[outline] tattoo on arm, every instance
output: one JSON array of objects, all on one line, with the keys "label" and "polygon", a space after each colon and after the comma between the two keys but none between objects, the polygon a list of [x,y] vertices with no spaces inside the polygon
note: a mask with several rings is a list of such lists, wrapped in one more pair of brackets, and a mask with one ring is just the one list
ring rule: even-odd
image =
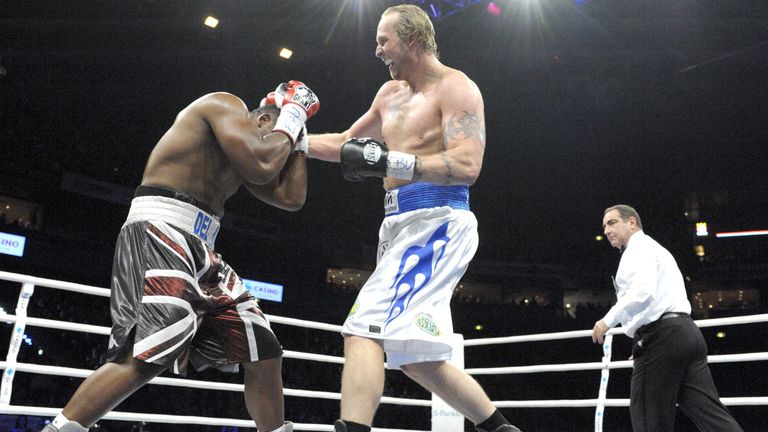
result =
[{"label": "tattoo on arm", "polygon": [[445,181],[446,184],[449,184],[452,178],[452,172],[451,163],[449,159],[443,154],[441,158],[446,168]]},{"label": "tattoo on arm", "polygon": [[416,155],[414,169],[413,180],[420,180],[422,176],[422,163],[419,157],[417,156]]},{"label": "tattoo on arm", "polygon": [[485,145],[485,141],[484,128],[482,122],[475,113],[466,111],[461,112],[453,115],[448,122],[445,132],[446,137],[446,141],[454,139],[462,139],[476,137],[484,147]]}]

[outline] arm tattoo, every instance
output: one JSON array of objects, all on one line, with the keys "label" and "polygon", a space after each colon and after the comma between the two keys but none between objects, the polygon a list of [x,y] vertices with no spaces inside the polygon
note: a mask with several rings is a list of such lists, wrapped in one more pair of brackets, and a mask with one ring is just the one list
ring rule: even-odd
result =
[{"label": "arm tattoo", "polygon": [[482,122],[475,113],[464,111],[461,113],[454,114],[448,122],[445,132],[446,137],[446,141],[454,139],[459,139],[475,137],[479,140],[484,148],[485,144],[484,128]]},{"label": "arm tattoo", "polygon": [[420,180],[422,177],[422,164],[421,159],[417,156],[415,159],[414,172],[413,176],[413,180]]},{"label": "arm tattoo", "polygon": [[450,182],[452,178],[452,170],[450,160],[443,154],[441,158],[446,168],[445,181],[446,184],[450,184]]}]

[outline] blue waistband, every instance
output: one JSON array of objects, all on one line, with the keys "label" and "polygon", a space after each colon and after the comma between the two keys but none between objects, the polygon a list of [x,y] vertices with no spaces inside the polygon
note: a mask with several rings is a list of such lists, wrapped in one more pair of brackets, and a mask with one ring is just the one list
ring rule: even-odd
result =
[{"label": "blue waistband", "polygon": [[384,207],[386,216],[399,214],[419,209],[447,206],[456,209],[465,210],[469,210],[469,187],[466,185],[459,185],[445,186],[422,182],[415,182],[391,189],[386,192]]}]

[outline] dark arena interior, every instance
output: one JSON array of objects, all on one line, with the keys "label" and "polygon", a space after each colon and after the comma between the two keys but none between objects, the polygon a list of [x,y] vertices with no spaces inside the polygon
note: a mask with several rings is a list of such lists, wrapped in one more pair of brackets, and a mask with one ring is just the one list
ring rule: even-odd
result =
[{"label": "dark arena interior", "polygon": [[[454,330],[467,340],[591,329],[617,299],[611,281],[621,256],[604,238],[601,224],[604,208],[619,203],[631,204],[643,216],[644,230],[672,253],[682,271],[694,320],[768,315],[768,2],[753,0],[472,0],[456,1],[322,0],[247,0],[15,1],[0,3],[0,272],[109,288],[114,246],[149,154],[180,110],[205,93],[224,91],[240,96],[251,109],[278,84],[295,78],[309,84],[323,103],[319,113],[306,124],[310,134],[343,131],[365,112],[390,73],[375,55],[377,24],[384,8],[408,2],[427,10],[434,25],[441,62],[462,71],[478,85],[484,99],[486,142],[482,172],[470,191],[470,204],[479,224],[479,249],[452,298]],[[337,164],[308,159],[308,195],[303,209],[291,213],[265,205],[242,189],[228,200],[216,248],[241,277],[282,286],[280,299],[259,301],[267,315],[341,325],[365,280],[375,266],[384,192],[379,179],[346,182]],[[107,336],[27,324],[17,358],[10,358],[14,319],[0,324],[1,356],[9,362],[94,370],[106,361]],[[598,398],[599,369],[554,372],[475,375],[493,401],[585,400]],[[149,384],[118,406],[115,411],[249,420],[241,393]],[[587,336],[569,339],[465,347],[466,369],[600,362],[604,353]],[[709,364],[721,398],[761,398],[762,402],[732,404],[727,407],[747,432],[768,431],[768,360],[730,361]],[[110,327],[109,299],[37,285],[27,307],[29,317]],[[525,432],[585,432],[595,430],[595,405],[584,407],[503,407],[501,412]],[[61,409],[83,379],[64,374],[16,372],[10,405]],[[702,326],[710,356],[768,352],[768,323]],[[285,357],[283,369],[284,388],[339,393],[342,364]],[[338,333],[272,323],[284,350],[343,357],[343,339]],[[337,398],[285,396],[285,418],[299,424],[331,425],[340,414]],[[247,427],[104,419],[90,429],[104,432],[257,431]],[[431,430],[429,408],[383,403],[375,415],[375,428]],[[0,400],[0,431],[36,432],[54,415],[6,410],[9,402]],[[384,397],[430,399],[430,394],[399,371],[387,371]],[[0,314],[16,315],[21,283],[0,276]],[[605,408],[602,431],[631,432],[627,405]],[[628,399],[631,370],[612,369],[606,398]],[[185,379],[241,384],[243,375],[191,370]],[[626,360],[630,356],[631,338],[615,335],[612,361]],[[697,431],[691,420],[679,413],[675,431]],[[293,51],[290,59],[279,56],[283,47]],[[215,28],[204,23],[208,16],[219,20]]]}]

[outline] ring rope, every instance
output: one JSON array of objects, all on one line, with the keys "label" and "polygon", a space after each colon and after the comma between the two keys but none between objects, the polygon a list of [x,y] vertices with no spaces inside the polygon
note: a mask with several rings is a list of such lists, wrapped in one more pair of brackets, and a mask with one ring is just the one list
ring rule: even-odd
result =
[{"label": "ring rope", "polygon": [[[502,337],[484,338],[468,339],[464,341],[464,346],[479,346],[499,344],[568,339],[573,339],[581,337],[592,337],[592,330],[576,330],[571,331]],[[697,320],[695,322],[700,328],[707,327],[730,325],[760,323],[768,321],[768,314],[756,314],[750,315],[733,317],[709,319]],[[607,332],[608,335],[624,334],[624,330],[619,327],[614,327]]]},{"label": "ring rope", "polygon": [[[600,362],[558,364],[510,367],[465,369],[467,373],[474,375],[537,373],[583,370],[602,370],[632,367],[632,360],[612,361],[605,358]],[[111,412],[104,419],[134,421],[140,420],[159,423],[178,423],[253,427],[253,420],[246,420],[151,414]],[[629,399],[597,399],[498,401],[493,402],[498,408],[554,408],[577,407],[629,407]],[[105,335],[111,333],[109,327],[59,321],[26,316],[26,304],[17,308],[17,315],[0,313],[0,321],[22,323],[26,325]],[[110,295],[108,289],[11,273],[0,271],[0,279],[22,283],[22,290],[32,288],[36,285],[105,297]],[[463,342],[463,347],[591,337],[591,330],[572,331],[504,337],[471,339]],[[15,362],[15,355],[12,359],[10,346],[8,361],[0,362],[0,369],[14,368],[19,371],[86,378],[93,370],[46,366]],[[164,377],[158,377],[149,382],[153,384],[206,389],[243,392],[243,385]],[[768,313],[748,316],[700,320],[695,322],[700,327],[707,327],[768,322]],[[274,323],[328,331],[340,332],[341,326],[291,318],[267,315],[269,320]],[[709,363],[724,363],[768,360],[768,352],[714,355],[708,357]],[[57,415],[61,408],[43,408],[0,404],[0,412],[10,414]],[[283,357],[304,360],[343,364],[345,360],[341,357],[292,351],[285,351]],[[339,393],[291,389],[284,389],[285,396],[307,397],[340,400]],[[720,400],[726,405],[768,405],[768,397],[727,397]],[[382,403],[429,407],[433,405],[431,400],[382,397]],[[295,430],[332,431],[332,426],[296,423]],[[613,328],[607,334],[624,334],[621,328]],[[402,430],[378,428],[374,431],[393,432]],[[596,421],[596,430],[602,427]],[[24,296],[20,294],[20,306]]]},{"label": "ring rope", "polygon": [[[599,401],[598,399],[562,399],[560,400],[538,400],[516,401],[493,401],[494,405],[499,408],[551,408],[574,407],[596,407]],[[768,405],[768,397],[720,397],[722,403],[727,406],[759,406]],[[629,407],[629,399],[605,399],[604,406],[609,407]]]},{"label": "ring rope", "polygon": [[[468,368],[464,371],[471,375],[517,374],[548,372],[582,371],[603,369],[605,363],[599,362],[591,362],[589,363],[573,363],[508,367],[482,368]],[[768,352],[760,352],[756,353],[712,355],[708,356],[708,363],[714,363],[745,362],[768,360]],[[611,361],[608,365],[609,369],[631,368],[633,365],[633,360],[622,360],[620,361]]]},{"label": "ring rope", "polygon": [[[197,389],[242,392],[244,392],[244,384],[225,383],[213,381],[186,379],[187,378],[157,377],[149,381],[150,384],[191,388]],[[80,378],[87,378],[94,370],[54,366],[49,366],[26,363],[16,363],[16,371],[21,372],[38,373],[44,375],[62,376]],[[329,399],[340,400],[340,393],[293,389],[284,389],[285,395],[290,396]],[[415,399],[388,397],[382,397],[382,403],[427,407],[431,406],[431,401],[426,399]],[[0,369],[4,369],[8,366],[8,362],[0,362]]]},{"label": "ring rope", "polygon": [[275,323],[321,330],[336,332],[340,333],[343,326],[337,325],[317,322],[284,317],[280,316],[265,314],[270,323]]},{"label": "ring rope", "polygon": [[0,279],[21,283],[28,283],[37,286],[41,286],[63,290],[106,297],[110,297],[110,291],[109,289],[80,284],[43,278],[4,271],[0,271]]},{"label": "ring rope", "polygon": [[[27,317],[26,324],[32,326],[81,332],[108,336],[111,331],[110,327],[91,325],[87,324],[66,322],[41,318]],[[343,357],[309,353],[305,353],[296,351],[284,350],[283,357],[288,358],[315,361],[341,364],[345,363]],[[15,315],[4,313],[0,313],[0,321],[5,322],[15,322],[20,318]]]},{"label": "ring rope", "polygon": [[[228,426],[235,426],[247,428],[254,428],[253,420],[226,419],[228,418],[193,416],[182,416],[112,411],[102,418],[106,420],[113,420],[133,422],[142,421],[153,423],[167,423],[176,424],[180,423],[197,425]],[[60,413],[61,409],[53,408],[45,408],[30,406],[12,406],[4,412],[8,414],[45,416],[52,417]],[[327,425],[300,423],[293,423],[294,430],[313,431],[319,431],[334,432],[333,426]],[[374,428],[372,432],[430,432],[426,431],[385,428]]]}]

